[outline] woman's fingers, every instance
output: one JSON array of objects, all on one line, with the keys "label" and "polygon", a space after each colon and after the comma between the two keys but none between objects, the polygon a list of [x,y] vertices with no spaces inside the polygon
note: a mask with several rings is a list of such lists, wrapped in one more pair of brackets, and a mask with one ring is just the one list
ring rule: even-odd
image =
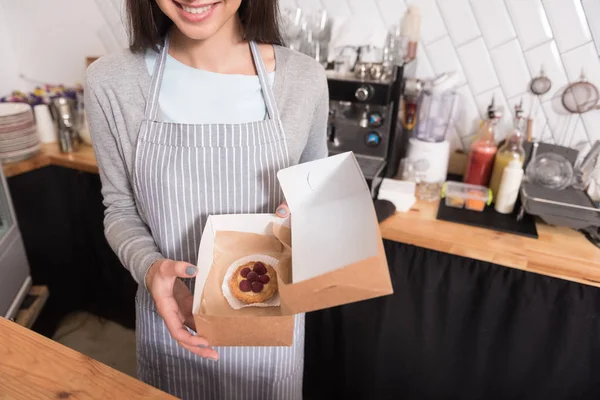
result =
[{"label": "woman's fingers", "polygon": [[156,302],[158,312],[163,319],[173,339],[194,348],[206,348],[210,345],[207,340],[199,336],[192,335],[185,327],[179,315],[179,308],[177,303],[173,297],[168,298],[162,298]]},{"label": "woman's fingers", "polygon": [[210,348],[202,348],[189,346],[185,343],[179,342],[179,345],[184,348],[193,353],[201,357],[211,359],[216,361],[219,359],[219,355],[214,349]]},{"label": "woman's fingers", "polygon": [[156,304],[158,314],[162,317],[171,336],[175,340],[184,348],[202,357],[218,360],[218,353],[210,348],[207,340],[190,332],[186,326],[195,331],[195,326],[192,314],[193,297],[185,284],[176,277],[187,278],[195,276],[198,268],[185,262],[177,262],[170,260],[162,260],[157,264],[152,266],[150,279],[147,278],[151,292]]},{"label": "woman's fingers", "polygon": [[184,324],[195,331],[195,322],[193,316],[193,296],[188,288],[185,283],[178,279],[176,279],[174,285],[173,292],[173,296],[177,302],[179,311],[179,315]]},{"label": "woman's fingers", "polygon": [[286,218],[290,215],[290,211],[286,202],[284,202],[278,206],[276,210],[276,215],[280,217],[281,218]]}]

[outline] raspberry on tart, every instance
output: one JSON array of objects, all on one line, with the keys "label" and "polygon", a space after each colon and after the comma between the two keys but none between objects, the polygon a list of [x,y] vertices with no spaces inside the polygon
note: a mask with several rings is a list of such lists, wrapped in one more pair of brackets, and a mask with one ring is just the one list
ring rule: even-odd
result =
[{"label": "raspberry on tart", "polygon": [[276,272],[272,266],[259,261],[252,261],[238,267],[233,273],[229,282],[229,288],[234,297],[247,305],[266,302],[276,294],[278,289],[277,284]]}]

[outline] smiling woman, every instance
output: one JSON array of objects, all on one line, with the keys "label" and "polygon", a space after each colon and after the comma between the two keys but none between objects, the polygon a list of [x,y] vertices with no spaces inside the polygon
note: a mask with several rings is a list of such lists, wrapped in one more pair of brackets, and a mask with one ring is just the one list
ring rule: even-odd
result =
[{"label": "smiling woman", "polygon": [[[271,0],[252,0],[252,7],[249,0],[226,0],[218,1],[210,0],[188,1],[162,0],[151,1],[145,0],[128,0],[128,13],[131,42],[131,50],[138,51],[153,48],[160,44],[174,22],[188,37],[195,39],[205,38],[227,23],[236,13],[243,28],[243,36],[246,40],[277,45],[283,45],[282,37],[279,30],[277,1]],[[206,24],[197,25],[204,20],[208,20]],[[208,18],[214,15],[215,18]]]},{"label": "smiling woman", "polygon": [[99,59],[89,67],[86,79],[86,111],[100,174],[105,207],[105,232],[108,242],[139,285],[136,298],[137,365],[139,379],[181,398],[209,400],[301,400],[304,354],[304,314],[295,315],[294,344],[288,347],[211,347],[207,340],[196,335],[191,307],[199,244],[208,215],[244,213],[273,213],[287,217],[277,174],[282,168],[327,156],[326,135],[329,97],[324,69],[314,59],[280,46],[276,0],[127,0],[131,41],[131,49]]}]

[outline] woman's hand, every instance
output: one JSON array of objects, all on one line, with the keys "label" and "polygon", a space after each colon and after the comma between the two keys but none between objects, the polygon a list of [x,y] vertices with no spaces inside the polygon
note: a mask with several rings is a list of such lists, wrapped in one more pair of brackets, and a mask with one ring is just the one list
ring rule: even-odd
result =
[{"label": "woman's hand", "polygon": [[172,337],[184,348],[202,357],[218,360],[218,353],[209,347],[208,341],[204,338],[192,335],[183,324],[195,330],[195,324],[192,314],[193,296],[185,284],[179,278],[193,278],[197,272],[197,268],[187,263],[164,259],[156,262],[152,265],[146,276],[146,285],[156,304],[158,314],[162,317]]},{"label": "woman's hand", "polygon": [[[202,357],[218,360],[218,353],[209,347],[208,341],[204,338],[190,334],[183,324],[195,330],[195,325],[192,314],[193,296],[185,284],[179,278],[193,278],[197,272],[197,268],[186,263],[163,259],[154,263],[146,275],[146,284],[156,304],[158,314],[162,317],[172,337],[184,348]],[[276,208],[276,215],[282,218],[290,217],[290,211],[285,201]]]},{"label": "woman's hand", "polygon": [[290,217],[290,211],[286,202],[285,201],[279,205],[276,210],[276,215],[282,218],[287,218],[289,215]]}]

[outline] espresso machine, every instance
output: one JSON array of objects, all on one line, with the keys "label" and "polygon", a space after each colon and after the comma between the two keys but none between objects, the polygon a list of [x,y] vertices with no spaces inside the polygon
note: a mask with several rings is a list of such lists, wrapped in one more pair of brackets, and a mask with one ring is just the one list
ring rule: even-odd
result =
[{"label": "espresso machine", "polygon": [[395,177],[404,145],[403,130],[399,121],[399,109],[406,78],[415,76],[416,62],[411,61],[401,66],[393,66],[386,72],[381,64],[357,63],[352,70],[343,72],[328,70],[327,74],[330,100],[330,106],[328,126],[328,149],[330,155],[350,151],[354,153],[374,197],[383,177]]}]

